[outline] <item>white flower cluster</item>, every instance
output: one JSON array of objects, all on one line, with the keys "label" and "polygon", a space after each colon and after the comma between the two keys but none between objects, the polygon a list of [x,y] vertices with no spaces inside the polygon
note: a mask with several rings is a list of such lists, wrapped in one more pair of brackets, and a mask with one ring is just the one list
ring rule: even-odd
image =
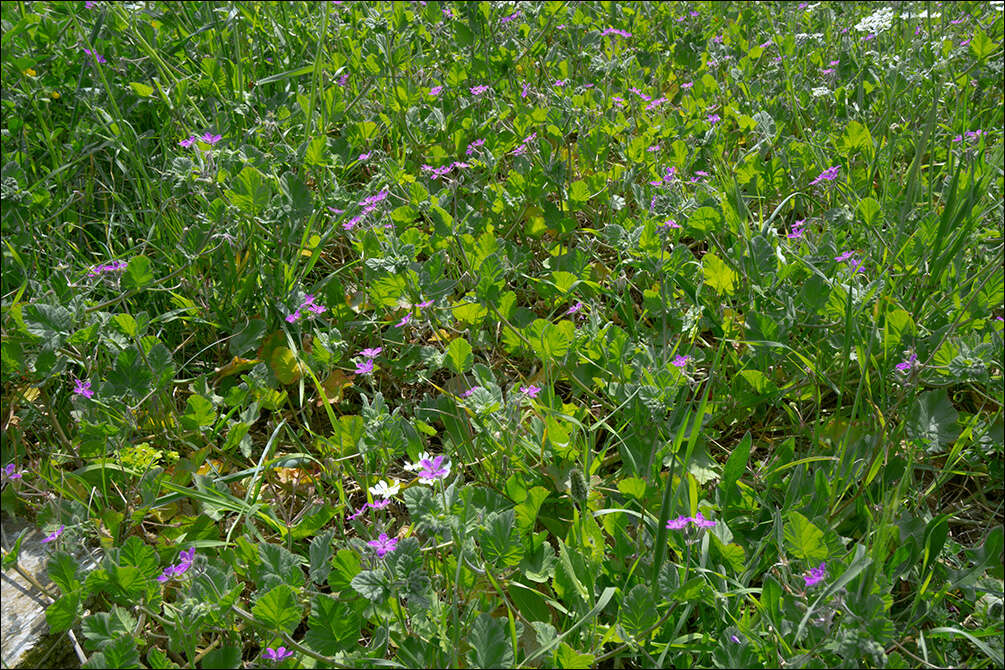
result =
[{"label": "white flower cluster", "polygon": [[815,97],[820,97],[828,95],[831,91],[826,87],[816,87],[811,90],[811,94]]},{"label": "white flower cluster", "polygon": [[1005,11],[1005,1],[1001,0],[992,0],[990,3],[991,8],[997,11],[1001,12]]},{"label": "white flower cluster", "polygon": [[822,33],[815,33],[811,34],[807,33],[798,33],[793,36],[797,44],[802,44],[811,40],[820,40],[824,37]]},{"label": "white flower cluster", "polygon": [[883,7],[869,16],[861,20],[855,27],[858,32],[867,33],[879,34],[891,27],[894,14],[892,8],[888,7]]},{"label": "white flower cluster", "polygon": [[[921,20],[929,18],[929,14],[927,8],[916,13],[909,13],[902,16],[906,19],[917,20]],[[937,18],[941,16],[941,12],[934,12],[930,15],[932,19],[933,18]]]}]

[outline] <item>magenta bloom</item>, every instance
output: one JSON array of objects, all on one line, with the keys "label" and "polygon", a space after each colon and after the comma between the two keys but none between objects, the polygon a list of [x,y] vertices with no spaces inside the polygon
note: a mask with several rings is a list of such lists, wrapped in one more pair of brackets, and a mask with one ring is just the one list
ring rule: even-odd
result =
[{"label": "magenta bloom", "polygon": [[518,10],[514,13],[508,16],[500,18],[500,22],[504,24],[514,20],[520,16],[522,12]]},{"label": "magenta bloom", "polygon": [[378,557],[382,558],[388,553],[394,550],[398,541],[397,538],[389,538],[386,533],[381,533],[378,539],[367,542],[367,545],[375,550]]},{"label": "magenta bloom", "polygon": [[667,529],[676,530],[680,530],[684,528],[692,521],[692,517],[680,516],[678,518],[667,521],[666,526]]},{"label": "magenta bloom", "polygon": [[693,81],[689,81],[681,84],[681,89],[688,90],[692,88],[694,84]]},{"label": "magenta bloom", "polygon": [[279,662],[293,655],[293,650],[288,650],[282,646],[281,646],[276,649],[272,649],[271,647],[266,648],[264,655],[266,658],[274,662]]},{"label": "magenta bloom", "polygon": [[57,539],[63,532],[65,528],[65,525],[61,525],[58,529],[40,541],[44,544],[51,542]]},{"label": "magenta bloom", "polygon": [[[475,390],[482,388],[476,385],[468,389],[461,394],[462,397],[467,398],[471,397]],[[11,465],[7,467],[12,467]]]},{"label": "magenta bloom", "polygon": [[663,229],[680,229],[681,227],[675,220],[670,219],[660,225]]},{"label": "magenta bloom", "polygon": [[204,142],[211,145],[214,145],[219,142],[222,138],[222,136],[214,134],[208,131],[199,138]]},{"label": "magenta bloom", "polygon": [[341,76],[336,82],[338,86],[343,87],[348,83],[349,78],[349,74],[347,73]]},{"label": "magenta bloom", "polygon": [[806,587],[811,587],[822,581],[826,576],[826,563],[822,562],[818,568],[811,568],[809,571],[809,575],[803,575]]},{"label": "magenta bloom", "polygon": [[804,219],[794,222],[790,233],[787,234],[787,238],[792,239],[797,239],[802,237],[803,233],[803,226],[806,220]]},{"label": "magenta bloom", "polygon": [[521,98],[526,98],[528,94],[530,89],[529,84],[525,83],[522,84]]},{"label": "magenta bloom", "polygon": [[97,63],[102,64],[107,63],[106,59],[96,52],[86,48],[83,48],[83,52],[89,56],[91,56],[95,59]]},{"label": "magenta bloom", "polygon": [[372,359],[368,359],[356,364],[356,374],[364,375],[372,373],[374,368],[374,363]]},{"label": "magenta bloom", "polygon": [[358,156],[358,161],[364,161],[369,159],[372,153],[368,152],[367,153],[363,153]]},{"label": "magenta bloom", "polygon": [[425,308],[429,307],[434,303],[434,299],[429,299],[418,304],[417,307],[421,308]]},{"label": "magenta bloom", "polygon": [[851,258],[855,253],[852,251],[847,251],[834,258],[835,261],[840,262],[844,262]]},{"label": "magenta bloom", "polygon": [[310,304],[307,308],[311,313],[316,314],[320,314],[326,311],[326,306],[319,304]]},{"label": "magenta bloom", "polygon": [[434,96],[434,97],[439,95],[442,91],[444,87],[442,85],[438,85],[436,86],[431,88],[429,92],[429,95]]},{"label": "magenta bloom", "polygon": [[468,145],[466,151],[466,155],[473,155],[478,147],[484,145],[485,141],[484,139],[476,139]]},{"label": "magenta bloom", "polygon": [[370,359],[374,358],[382,352],[382,347],[378,347],[374,348],[367,348],[361,351],[359,355],[363,356],[365,358]]},{"label": "magenta bloom", "polygon": [[426,484],[432,484],[437,480],[446,478],[449,474],[450,470],[450,463],[445,461],[445,456],[441,454],[431,459],[427,458],[421,459],[418,464],[418,477],[421,483]]},{"label": "magenta bloom", "polygon": [[716,521],[704,518],[700,511],[698,512],[693,520],[694,524],[700,528],[710,528],[716,526]]},{"label": "magenta bloom", "polygon": [[371,509],[381,509],[391,504],[392,500],[391,498],[381,498],[367,504]]},{"label": "magenta bloom", "polygon": [[817,178],[810,182],[810,185],[816,185],[824,181],[834,181],[837,177],[840,166],[831,166],[822,172]]},{"label": "magenta bloom", "polygon": [[73,390],[74,394],[82,395],[87,398],[91,398],[95,395],[91,387],[91,381],[75,379],[75,387]]},{"label": "magenta bloom", "polygon": [[583,302],[578,302],[566,310],[565,314],[570,315],[574,314],[580,311],[583,306]]},{"label": "magenta bloom", "polygon": [[469,89],[471,94],[476,95],[480,95],[488,91],[490,87],[486,85],[477,85]]},{"label": "magenta bloom", "polygon": [[292,313],[286,316],[285,319],[288,323],[293,323],[301,318],[301,313],[298,309]]},{"label": "magenta bloom", "polygon": [[684,355],[677,355],[673,361],[671,361],[671,364],[678,368],[682,368],[686,366],[690,356]]},{"label": "magenta bloom", "polygon": [[196,142],[197,138],[194,135],[182,140],[178,142],[180,146],[186,149],[191,147]]},{"label": "magenta bloom", "polygon": [[532,384],[532,385],[520,388],[521,392],[532,398],[536,398],[539,393],[541,392],[542,388],[536,386]]},{"label": "magenta bloom", "polygon": [[709,114],[707,117],[707,121],[711,124],[715,124],[721,121],[721,117],[717,114],[712,113],[714,114]]},{"label": "magenta bloom", "polygon": [[409,313],[404,316],[394,327],[402,327],[408,324],[412,319],[412,315]]},{"label": "magenta bloom", "polygon": [[913,370],[917,361],[917,357],[916,354],[911,354],[909,358],[905,359],[903,362],[896,364],[896,369],[903,374],[907,374]]},{"label": "magenta bloom", "polygon": [[3,475],[8,478],[12,480],[20,479],[23,477],[23,473],[16,472],[15,463],[10,463],[3,468]]}]

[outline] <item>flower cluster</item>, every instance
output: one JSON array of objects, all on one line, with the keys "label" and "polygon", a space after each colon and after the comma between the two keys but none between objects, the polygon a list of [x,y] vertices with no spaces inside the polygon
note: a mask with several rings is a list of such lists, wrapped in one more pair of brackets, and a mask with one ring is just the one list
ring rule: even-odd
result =
[{"label": "flower cluster", "polygon": [[469,88],[469,92],[473,95],[477,96],[489,91],[490,87],[487,85],[477,85]]},{"label": "flower cluster", "polygon": [[660,180],[655,180],[648,182],[652,185],[657,186],[667,186],[673,183],[676,178],[676,168],[672,166],[665,168],[663,176]]},{"label": "flower cluster", "polygon": [[810,569],[808,575],[803,575],[806,587],[810,587],[814,586],[826,578],[826,563],[822,562],[819,567]]},{"label": "flower cluster", "polygon": [[428,453],[422,451],[418,462],[413,464],[407,464],[403,467],[408,471],[416,473],[421,483],[426,484],[432,484],[438,480],[445,479],[450,473],[451,465],[444,455],[439,455],[435,457],[431,457]]},{"label": "flower cluster", "polygon": [[[451,163],[437,168],[424,163],[421,167],[422,171],[431,173],[431,179],[436,180],[442,177],[445,177],[450,174],[452,170],[470,168],[471,164],[455,161]],[[472,145],[468,147],[468,156],[473,152]],[[484,143],[484,139],[480,142]],[[473,143],[473,146],[478,146]]]},{"label": "flower cluster", "polygon": [[614,34],[625,39],[628,39],[632,37],[632,33],[622,30],[614,28],[607,28],[600,33],[601,37]]},{"label": "flower cluster", "polygon": [[864,268],[862,261],[854,258],[854,251],[847,251],[833,258],[836,262],[847,262],[853,273],[862,272]]},{"label": "flower cluster", "polygon": [[892,7],[882,7],[869,16],[862,19],[855,26],[856,31],[875,35],[883,32],[891,27],[894,15]]},{"label": "flower cluster", "polygon": [[195,548],[191,547],[186,551],[181,551],[179,555],[180,561],[176,564],[170,565],[165,568],[160,576],[156,578],[158,582],[164,583],[174,578],[179,578],[186,573],[191,566],[195,555]]},{"label": "flower cluster", "polygon": [[668,520],[666,524],[666,528],[672,530],[680,530],[685,529],[688,525],[692,524],[699,528],[710,528],[716,526],[716,521],[704,518],[700,511],[693,517],[680,516],[675,519]]},{"label": "flower cluster", "polygon": [[537,136],[537,132],[533,132],[526,137],[518,147],[511,152],[514,155],[518,156],[527,154],[528,149],[528,144],[534,140],[535,140]]},{"label": "flower cluster", "polygon": [[477,385],[471,387],[465,391],[461,393],[461,397],[466,398],[470,398],[476,390],[480,389],[481,387]]},{"label": "flower cluster", "polygon": [[683,355],[677,355],[671,363],[673,365],[678,368],[685,368],[691,356]]},{"label": "flower cluster", "polygon": [[293,655],[293,650],[287,650],[283,645],[275,649],[267,646],[264,656],[269,660],[273,662],[279,662]]},{"label": "flower cluster", "polygon": [[500,19],[500,23],[505,24],[510,22],[521,16],[522,12],[518,10],[516,12],[508,16],[503,17]]},{"label": "flower cluster", "polygon": [[831,166],[823,171],[814,180],[810,182],[810,185],[816,185],[824,181],[834,181],[837,177],[841,166]]},{"label": "flower cluster", "polygon": [[308,316],[319,315],[327,310],[326,306],[315,302],[315,296],[311,294],[307,294],[298,309],[285,317],[285,320],[289,323],[296,323],[302,316],[302,310],[308,311]]},{"label": "flower cluster", "polygon": [[952,141],[956,143],[962,142],[964,138],[970,141],[976,142],[980,137],[980,136],[984,134],[983,130],[979,129],[975,131],[967,131],[962,135],[958,135],[954,137]]},{"label": "flower cluster", "polygon": [[477,148],[485,144],[485,139],[476,139],[469,144],[466,150],[466,155],[470,156],[476,153]]},{"label": "flower cluster", "polygon": [[399,492],[400,488],[400,484],[397,479],[392,479],[390,484],[381,479],[375,486],[369,487],[370,494],[380,497],[372,502],[365,503],[361,508],[354,513],[348,516],[348,520],[354,520],[359,517],[368,509],[381,509],[387,507],[391,502],[391,498]]},{"label": "flower cluster", "polygon": [[343,230],[350,230],[352,229],[374,211],[378,209],[378,205],[389,196],[389,191],[385,189],[376,194],[366,197],[357,204],[362,207],[361,212],[346,222],[342,224]]},{"label": "flower cluster", "polygon": [[121,260],[117,260],[107,264],[100,264],[91,268],[88,274],[89,277],[95,277],[107,272],[124,271],[127,266],[127,262]]},{"label": "flower cluster", "polygon": [[803,227],[806,219],[801,219],[794,222],[792,226],[791,231],[787,234],[787,238],[792,239],[798,239],[802,237],[804,232]]}]

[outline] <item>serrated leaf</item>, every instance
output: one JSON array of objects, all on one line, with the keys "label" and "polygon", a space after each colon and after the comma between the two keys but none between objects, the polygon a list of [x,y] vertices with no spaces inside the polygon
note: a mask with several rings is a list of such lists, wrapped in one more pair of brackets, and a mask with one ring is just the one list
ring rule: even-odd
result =
[{"label": "serrated leaf", "polygon": [[309,546],[309,558],[310,562],[309,575],[310,580],[316,584],[321,584],[326,582],[331,571],[330,561],[334,553],[333,547],[334,529],[330,529],[319,534],[312,539]]},{"label": "serrated leaf", "polygon": [[958,413],[951,403],[945,390],[930,390],[919,395],[907,416],[906,430],[909,437],[919,442],[928,453],[939,453],[959,435],[959,428],[957,424]]},{"label": "serrated leaf", "polygon": [[720,295],[724,293],[731,295],[734,293],[736,281],[738,277],[736,272],[731,269],[725,262],[712,252],[708,252],[702,259],[702,268],[705,279],[705,283],[710,286]]},{"label": "serrated leaf", "polygon": [[63,632],[73,624],[82,610],[79,591],[73,591],[62,596],[57,600],[46,608],[46,620],[49,626],[50,632],[55,633]]},{"label": "serrated leaf", "polygon": [[458,337],[451,341],[446,350],[445,362],[450,370],[457,374],[461,374],[468,371],[472,366],[473,362],[472,347],[463,337]]},{"label": "serrated leaf", "polygon": [[554,653],[555,664],[560,668],[567,669],[587,669],[593,667],[594,663],[594,656],[587,653],[578,652],[565,642],[561,642],[556,649]]},{"label": "serrated leaf", "polygon": [[[65,594],[77,590],[80,586],[80,582],[77,575],[79,564],[75,559],[66,552],[60,551],[50,558],[47,565],[47,573],[49,577],[60,589],[61,593]],[[16,551],[18,545],[14,545]],[[18,538],[19,545],[21,538]]]},{"label": "serrated leaf", "polygon": [[513,508],[502,512],[494,513],[487,518],[485,526],[479,533],[478,542],[484,556],[488,562],[497,567],[509,567],[519,564],[523,555],[523,549],[514,524],[515,513]]},{"label": "serrated leaf", "polygon": [[385,575],[381,572],[370,570],[358,572],[351,580],[352,587],[361,595],[371,601],[376,602],[384,600],[388,597],[389,593]]},{"label": "serrated leaf", "polygon": [[318,595],[313,598],[308,623],[309,628],[305,638],[305,644],[319,653],[332,656],[340,652],[346,652],[356,647],[362,623],[360,613],[349,604],[326,595]]},{"label": "serrated leaf", "polygon": [[212,425],[216,417],[216,411],[211,401],[200,395],[193,395],[188,397],[186,404],[186,413],[181,416],[181,423],[183,427],[189,430],[198,430],[203,427]]},{"label": "serrated leaf", "polygon": [[796,557],[814,566],[828,559],[828,553],[825,541],[825,534],[804,516],[798,512],[793,511],[788,514],[788,520],[784,527],[784,538],[786,546]]},{"label": "serrated leaf", "polygon": [[247,164],[236,177],[232,180],[230,188],[226,193],[231,202],[248,214],[256,216],[263,212],[270,202],[272,190],[269,180],[257,168]]},{"label": "serrated leaf", "polygon": [[504,620],[495,618],[488,614],[483,613],[476,618],[469,631],[468,640],[470,648],[466,656],[469,666],[477,668],[497,668],[512,667],[514,663],[513,651],[506,634],[506,624]]},{"label": "serrated leaf", "polygon": [[286,584],[280,584],[259,597],[252,609],[254,616],[269,627],[275,630],[292,633],[302,618],[302,612],[293,589]]},{"label": "serrated leaf", "polygon": [[279,346],[272,350],[269,360],[269,365],[279,382],[284,385],[294,384],[300,377],[301,375],[299,364],[292,350],[284,346]]},{"label": "serrated leaf", "polygon": [[639,636],[659,620],[651,588],[644,584],[636,584],[625,596],[622,602],[619,617],[619,622],[626,632],[635,637]]}]

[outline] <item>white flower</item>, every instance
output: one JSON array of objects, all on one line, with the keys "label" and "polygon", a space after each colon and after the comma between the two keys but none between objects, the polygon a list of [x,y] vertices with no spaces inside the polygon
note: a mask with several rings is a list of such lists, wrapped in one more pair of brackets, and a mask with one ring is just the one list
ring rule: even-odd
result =
[{"label": "white flower", "polygon": [[811,94],[815,97],[819,97],[828,95],[831,91],[826,87],[816,87],[811,90]]},{"label": "white flower", "polygon": [[855,29],[860,32],[878,34],[890,28],[893,20],[893,9],[888,7],[882,7],[871,15],[863,19],[856,24]]},{"label": "white flower", "polygon": [[380,496],[381,498],[388,499],[392,497],[398,493],[400,489],[400,484],[397,479],[392,479],[392,484],[389,484],[383,480],[380,480],[375,486],[369,487],[369,491],[375,496]]}]

